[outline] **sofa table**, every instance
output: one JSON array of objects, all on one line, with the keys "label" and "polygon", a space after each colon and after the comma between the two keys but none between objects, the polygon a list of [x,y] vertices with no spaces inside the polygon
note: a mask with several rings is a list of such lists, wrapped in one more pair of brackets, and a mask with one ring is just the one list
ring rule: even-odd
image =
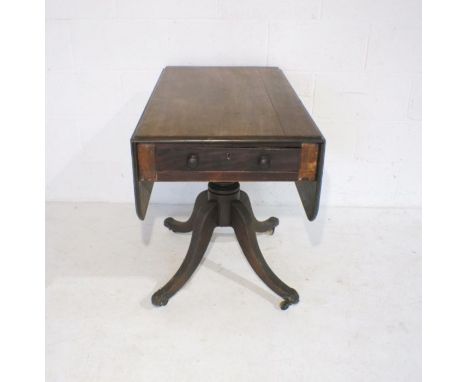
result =
[{"label": "sofa table", "polygon": [[139,218],[144,220],[154,182],[175,182],[208,181],[208,189],[197,196],[191,216],[184,223],[168,217],[163,224],[173,232],[193,232],[185,259],[172,279],[152,296],[152,304],[162,307],[188,280],[201,262],[215,227],[231,226],[250,265],[263,282],[284,300],[279,304],[283,310],[299,301],[298,293],[278,278],[265,261],[257,242],[256,232],[273,232],[279,221],[274,217],[259,222],[254,215],[248,195],[240,189],[239,181],[294,181],[308,219],[313,221],[318,213],[325,145],[324,138],[280,69],[271,67],[166,67],[162,72],[131,138],[136,211]]}]

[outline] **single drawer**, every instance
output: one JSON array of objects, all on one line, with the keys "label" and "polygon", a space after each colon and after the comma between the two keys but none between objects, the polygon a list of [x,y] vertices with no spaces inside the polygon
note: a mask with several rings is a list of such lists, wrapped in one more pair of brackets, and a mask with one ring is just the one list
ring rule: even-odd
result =
[{"label": "single drawer", "polygon": [[303,151],[300,147],[294,148],[248,147],[215,147],[195,145],[160,144],[140,143],[138,147],[139,176],[140,180],[163,181],[173,181],[177,180],[184,181],[229,181],[252,180],[298,180],[301,167],[301,161],[304,156]]},{"label": "single drawer", "polygon": [[156,162],[156,171],[267,171],[271,172],[280,171],[293,172],[298,170],[300,159],[300,150],[293,148],[230,148],[218,147],[214,148],[195,146],[177,147],[171,146],[163,147],[157,147],[155,156]]}]

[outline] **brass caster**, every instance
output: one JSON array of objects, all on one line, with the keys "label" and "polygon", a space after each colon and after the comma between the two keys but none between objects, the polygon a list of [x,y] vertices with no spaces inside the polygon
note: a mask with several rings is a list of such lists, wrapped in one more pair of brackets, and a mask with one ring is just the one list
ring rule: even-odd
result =
[{"label": "brass caster", "polygon": [[158,306],[164,306],[168,304],[169,299],[166,294],[162,293],[160,292],[162,291],[158,291],[154,293],[151,299],[153,305]]}]

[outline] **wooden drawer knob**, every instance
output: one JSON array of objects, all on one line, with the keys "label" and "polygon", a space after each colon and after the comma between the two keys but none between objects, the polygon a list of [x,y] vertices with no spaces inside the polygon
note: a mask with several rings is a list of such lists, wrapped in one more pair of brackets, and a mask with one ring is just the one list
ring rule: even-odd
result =
[{"label": "wooden drawer knob", "polygon": [[197,167],[199,162],[198,157],[198,155],[194,154],[190,154],[187,160],[187,166],[192,169],[193,169]]}]

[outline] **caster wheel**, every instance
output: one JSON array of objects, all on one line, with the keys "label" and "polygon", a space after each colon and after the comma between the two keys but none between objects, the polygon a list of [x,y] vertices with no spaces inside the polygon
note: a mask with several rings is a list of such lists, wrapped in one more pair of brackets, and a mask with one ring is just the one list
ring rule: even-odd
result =
[{"label": "caster wheel", "polygon": [[153,305],[158,306],[164,306],[168,304],[169,299],[165,294],[161,293],[159,291],[154,294],[153,295],[151,299]]},{"label": "caster wheel", "polygon": [[173,229],[173,225],[174,219],[169,217],[164,220],[164,226],[168,228],[169,230],[174,231]]},{"label": "caster wheel", "polygon": [[288,309],[290,305],[297,304],[299,301],[299,296],[297,292],[298,291],[292,290],[291,295],[281,302],[280,305],[281,310],[286,310]]}]

